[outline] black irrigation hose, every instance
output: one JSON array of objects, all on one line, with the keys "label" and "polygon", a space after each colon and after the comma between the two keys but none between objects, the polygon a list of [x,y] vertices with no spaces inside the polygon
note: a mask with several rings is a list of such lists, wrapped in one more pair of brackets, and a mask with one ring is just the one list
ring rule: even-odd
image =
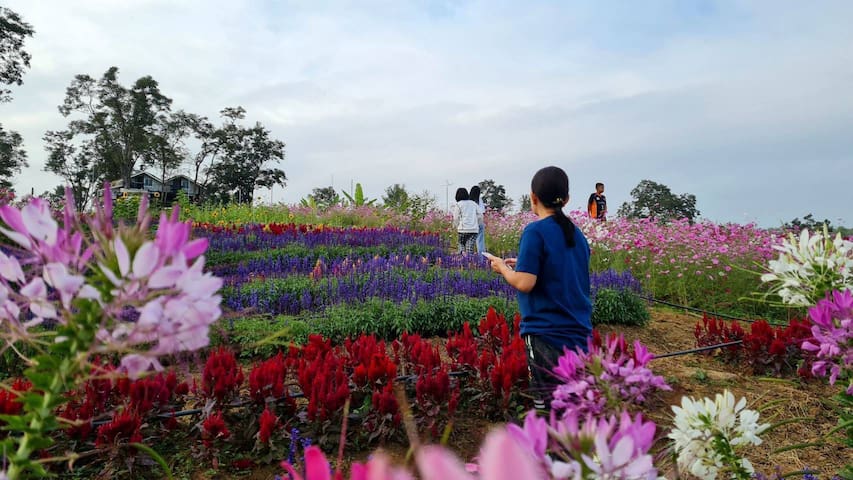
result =
[{"label": "black irrigation hose", "polygon": [[[638,297],[649,302],[653,302],[672,307],[703,314],[709,315],[717,318],[721,318],[748,323],[754,323],[761,320],[753,319],[746,319],[720,313],[712,312],[693,307],[677,304],[654,298],[650,296],[637,295]],[[765,320],[770,326],[786,326],[785,324],[773,322]]]},{"label": "black irrigation hose", "polygon": [[735,341],[707,346],[686,350],[656,355],[651,360],[657,359],[680,356],[714,350],[727,347],[739,345],[743,343],[743,339]]}]

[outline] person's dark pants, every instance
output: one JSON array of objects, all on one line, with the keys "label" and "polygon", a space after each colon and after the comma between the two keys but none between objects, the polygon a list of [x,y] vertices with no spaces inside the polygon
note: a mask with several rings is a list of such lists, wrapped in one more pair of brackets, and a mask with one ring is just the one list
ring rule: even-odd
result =
[{"label": "person's dark pants", "polygon": [[465,254],[472,254],[476,253],[476,245],[477,233],[458,233],[458,238],[459,244],[458,249],[458,253]]},{"label": "person's dark pants", "polygon": [[524,340],[527,352],[527,361],[531,377],[530,386],[530,392],[534,399],[534,404],[537,409],[550,409],[551,398],[554,390],[560,382],[552,372],[559,359],[563,354],[563,350],[545,341],[540,335],[525,335]]}]

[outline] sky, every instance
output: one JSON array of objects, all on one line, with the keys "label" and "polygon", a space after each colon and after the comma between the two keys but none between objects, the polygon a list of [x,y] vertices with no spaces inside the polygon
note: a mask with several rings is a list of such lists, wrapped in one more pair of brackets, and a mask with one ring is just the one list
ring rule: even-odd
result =
[{"label": "sky", "polygon": [[[45,191],[61,181],[43,170],[46,157],[41,138],[47,130],[63,129],[68,121],[57,110],[74,75],[84,73],[97,77],[115,65],[125,86],[145,75],[152,75],[176,108],[218,119],[221,108],[242,105],[247,111],[246,122],[261,122],[286,144],[287,187],[273,190],[272,201],[294,203],[320,185],[349,190],[351,182],[361,182],[368,197],[379,197],[390,184],[402,183],[411,191],[430,190],[444,207],[446,191],[494,178],[515,199],[528,192],[531,177],[541,166],[556,165],[565,169],[571,178],[572,207],[582,209],[597,180],[605,183],[610,211],[615,211],[641,179],[664,183],[675,192],[695,194],[703,217],[716,221],[754,222],[771,227],[808,213],[850,226],[853,222],[853,28],[853,2],[654,0],[639,2],[610,1],[390,0],[385,1],[95,0],[6,0],[3,4],[21,14],[37,31],[25,46],[34,59],[22,86],[13,88],[14,101],[0,105],[0,123],[23,134],[31,166],[14,179],[18,192]],[[269,202],[269,189],[255,192]]]}]

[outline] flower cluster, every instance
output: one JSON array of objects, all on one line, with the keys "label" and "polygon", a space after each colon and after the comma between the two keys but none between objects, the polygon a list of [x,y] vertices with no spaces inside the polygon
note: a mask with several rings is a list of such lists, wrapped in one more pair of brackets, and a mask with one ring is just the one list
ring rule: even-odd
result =
[{"label": "flower cluster", "polygon": [[[800,375],[806,377],[812,376],[807,366],[810,355],[799,348],[801,344],[812,337],[811,326],[808,320],[791,319],[787,326],[771,326],[767,321],[761,320],[752,323],[746,330],[736,321],[726,322],[706,314],[695,326],[694,333],[698,347],[722,344],[742,340],[741,344],[727,346],[720,350],[719,355],[726,361],[733,363],[744,363],[750,366],[755,374],[764,374],[770,372],[777,374],[796,371]],[[708,351],[706,355],[714,355],[715,351]]]},{"label": "flower cluster", "polygon": [[683,396],[681,406],[672,406],[675,415],[674,428],[668,436],[673,441],[679,467],[702,479],[716,479],[719,472],[726,469],[734,478],[748,479],[753,472],[753,467],[749,460],[740,456],[735,450],[752,445],[759,445],[763,442],[758,436],[770,426],[766,424],[758,424],[759,412],[745,408],[747,400],[743,398],[736,402],[733,394],[727,390],[722,394],[717,394],[714,400],[707,398],[699,400]]},{"label": "flower cluster", "polygon": [[[47,321],[65,324],[70,321],[73,301],[86,302],[103,316],[93,350],[123,352],[122,367],[132,376],[137,376],[152,367],[159,369],[158,357],[188,350],[196,350],[207,345],[209,325],[221,315],[218,292],[222,281],[203,271],[207,241],[203,239],[190,240],[190,224],[178,221],[178,210],[174,210],[171,217],[161,216],[155,239],[146,240],[150,221],[145,200],[140,205],[138,221],[134,226],[113,228],[111,194],[108,186],[104,193],[105,204],[83,226],[68,192],[61,224],[53,218],[47,202],[36,197],[20,209],[9,205],[0,206],[0,216],[5,224],[0,231],[16,245],[11,256],[0,252],[0,314],[6,338],[12,341],[27,337],[29,328]],[[151,345],[147,351],[135,353],[134,348],[143,345]]]},{"label": "flower cluster", "polygon": [[536,412],[529,412],[522,427],[511,425],[507,428],[515,439],[536,459],[542,473],[541,478],[566,479],[657,479],[657,473],[649,450],[654,442],[656,427],[653,422],[644,420],[639,414],[632,418],[628,413],[605,418],[581,417],[572,414],[559,418],[552,415],[549,421],[536,416]]},{"label": "flower cluster", "polygon": [[654,357],[641,342],[635,341],[630,349],[623,335],[608,335],[603,343],[597,333],[588,342],[588,351],[567,351],[559,359],[553,373],[561,382],[553,392],[552,408],[566,416],[579,416],[618,412],[626,405],[643,403],[652,392],[659,390],[671,390],[662,377],[656,375],[646,366]]},{"label": "flower cluster", "polygon": [[829,374],[830,383],[834,384],[840,376],[847,375],[849,378],[846,393],[853,396],[853,376],[850,372],[853,368],[853,293],[849,290],[842,292],[835,291],[826,299],[821,301],[808,311],[813,323],[811,330],[813,338],[803,342],[802,347],[805,351],[813,352],[817,358],[812,367],[812,372],[817,375],[822,376]]},{"label": "flower cluster", "polygon": [[769,272],[762,275],[761,281],[773,284],[772,290],[780,296],[785,304],[802,307],[809,307],[826,297],[828,293],[838,290],[853,289],[853,242],[843,239],[839,233],[833,238],[824,225],[824,231],[812,234],[804,229],[798,237],[792,234],[785,242],[775,248],[780,252],[778,259],[769,261]]},{"label": "flower cluster", "polygon": [[221,403],[232,399],[237,394],[244,379],[242,368],[238,363],[232,351],[220,347],[208,357],[202,375],[202,390],[205,396],[216,400]]}]

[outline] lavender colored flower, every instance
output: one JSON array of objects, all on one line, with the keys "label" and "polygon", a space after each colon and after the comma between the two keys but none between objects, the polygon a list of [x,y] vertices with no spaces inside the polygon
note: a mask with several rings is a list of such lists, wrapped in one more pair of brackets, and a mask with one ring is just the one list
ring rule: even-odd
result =
[{"label": "lavender colored flower", "polygon": [[850,290],[833,292],[825,299],[809,310],[810,317],[814,324],[811,329],[813,338],[802,343],[802,349],[815,353],[817,359],[812,366],[813,375],[824,376],[828,374],[830,383],[834,384],[840,376],[847,375],[849,379],[847,390],[847,395],[853,395],[853,375],[849,374],[853,366],[853,294]]},{"label": "lavender colored flower", "polygon": [[552,408],[564,416],[593,415],[618,411],[625,404],[642,404],[651,392],[658,390],[671,390],[663,378],[654,374],[647,366],[653,357],[642,343],[636,340],[630,350],[622,334],[608,336],[603,347],[590,340],[587,351],[567,351],[559,359],[553,373],[562,381],[553,392]]}]

